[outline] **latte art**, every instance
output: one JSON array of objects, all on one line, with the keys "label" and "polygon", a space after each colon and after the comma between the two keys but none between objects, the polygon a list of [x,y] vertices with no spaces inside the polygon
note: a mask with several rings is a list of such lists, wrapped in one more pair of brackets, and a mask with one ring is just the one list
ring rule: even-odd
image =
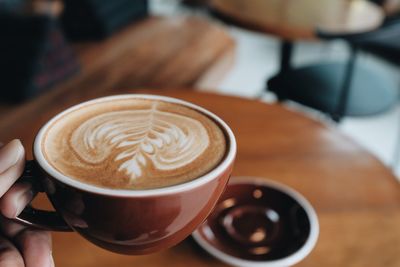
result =
[{"label": "latte art", "polygon": [[166,186],[194,179],[209,171],[220,162],[225,152],[226,146],[224,136],[220,128],[211,119],[196,111],[180,105],[155,100],[137,99],[126,99],[97,104],[80,109],[66,115],[48,130],[44,148],[47,158],[53,166],[64,174],[83,181],[106,187],[140,189]]},{"label": "latte art", "polygon": [[[206,130],[201,123],[191,118],[176,114],[157,110],[157,103],[150,110],[139,110],[117,111],[99,115],[88,120],[72,133],[71,146],[76,153],[88,166],[101,163],[105,160],[113,160],[119,163],[118,170],[123,171],[133,179],[141,177],[144,173],[147,164],[150,163],[159,170],[173,170],[189,164],[201,155],[209,145],[209,138]],[[113,159],[113,151],[119,151]]]}]

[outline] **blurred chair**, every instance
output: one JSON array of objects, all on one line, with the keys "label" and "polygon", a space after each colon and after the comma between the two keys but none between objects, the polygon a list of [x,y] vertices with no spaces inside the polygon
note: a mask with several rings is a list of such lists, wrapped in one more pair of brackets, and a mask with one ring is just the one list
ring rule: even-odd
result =
[{"label": "blurred chair", "polygon": [[291,100],[318,110],[329,115],[332,119],[338,122],[345,116],[363,116],[376,114],[386,111],[395,105],[398,99],[398,86],[389,74],[374,69],[370,66],[361,65],[356,62],[357,54],[360,49],[378,54],[399,65],[400,31],[400,20],[391,18],[386,21],[380,28],[374,31],[360,34],[349,34],[343,35],[330,33],[317,30],[317,36],[323,40],[342,39],[349,43],[351,50],[350,57],[346,63],[329,63],[291,69],[268,80],[268,89],[275,93],[280,101]]},{"label": "blurred chair", "polygon": [[359,46],[362,50],[380,57],[393,64],[400,66],[400,13],[387,18],[384,23],[384,28],[393,28],[393,30],[389,32],[383,31],[376,35],[376,37],[365,40],[360,43]]},{"label": "blurred chair", "polygon": [[[378,56],[392,63],[400,66],[400,16],[393,16],[386,19],[382,26],[378,29],[368,33],[348,35],[335,35],[320,31],[316,32],[320,38],[328,40],[340,38],[349,42],[351,49],[351,54],[346,64],[329,64],[305,67],[297,69],[292,69],[269,80],[268,87],[271,91],[275,92],[279,100],[292,100],[321,111],[327,114],[334,120],[338,122],[346,115],[372,115],[386,110],[398,103],[399,85],[389,76],[385,73],[380,73],[356,63],[357,53],[361,50]],[[393,167],[400,162],[400,135],[398,135],[394,154]]]}]

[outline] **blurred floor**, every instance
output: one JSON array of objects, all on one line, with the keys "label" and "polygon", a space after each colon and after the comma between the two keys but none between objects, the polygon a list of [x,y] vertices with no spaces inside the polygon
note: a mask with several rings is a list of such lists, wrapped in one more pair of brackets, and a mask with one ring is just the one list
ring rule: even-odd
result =
[{"label": "blurred floor", "polygon": [[[266,80],[277,72],[279,61],[279,40],[273,37],[248,31],[234,27],[227,27],[237,43],[236,62],[232,69],[222,81],[218,88],[200,88],[200,90],[216,90],[221,93],[253,98],[261,96],[264,101],[268,102],[275,101],[274,96],[264,91]],[[339,130],[351,137],[394,170],[400,178],[400,161],[395,162],[396,137],[400,135],[400,102],[395,109],[380,115],[358,118],[345,118],[338,126]],[[347,46],[341,42],[334,42],[324,43],[320,42],[310,43],[303,42],[296,45],[293,61],[293,65],[298,66],[315,62],[345,60],[348,55]],[[151,7],[154,14],[171,15],[194,13],[184,8],[178,7],[175,0],[153,0]],[[361,54],[358,59],[363,63],[371,65],[377,68],[382,68],[390,73],[399,85],[400,91],[400,69],[367,54]],[[322,119],[319,115],[312,111],[294,106],[298,110],[308,115]],[[203,15],[200,11],[194,15]]]}]

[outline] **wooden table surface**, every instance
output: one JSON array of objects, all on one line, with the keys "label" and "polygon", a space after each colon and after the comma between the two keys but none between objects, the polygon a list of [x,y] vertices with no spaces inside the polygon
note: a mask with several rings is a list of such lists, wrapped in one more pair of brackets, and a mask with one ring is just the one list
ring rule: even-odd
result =
[{"label": "wooden table surface", "polygon": [[[320,123],[288,110],[281,106],[233,97],[193,92],[188,90],[181,91],[169,90],[158,91],[150,90],[124,90],[117,93],[147,92],[177,97],[200,105],[217,114],[230,125],[236,136],[238,144],[238,154],[233,175],[259,176],[266,177],[287,184],[302,193],[316,209],[320,222],[320,236],[315,249],[299,266],[315,267],[340,266],[375,266],[396,267],[400,266],[400,187],[391,172],[371,154],[332,127],[325,126]],[[175,247],[158,253],[144,256],[124,256],[111,253],[96,247],[76,234],[72,233],[54,233],[54,254],[57,267],[87,267],[182,266],[226,266],[204,252],[190,238]],[[95,90],[85,95],[74,95],[60,105],[56,102],[48,103],[37,101],[21,108],[15,117],[2,120],[0,124],[1,131],[0,140],[9,140],[13,138],[22,138],[24,144],[29,150],[36,132],[42,124],[67,106],[99,95]],[[43,205],[44,197],[37,201]]]},{"label": "wooden table surface", "polygon": [[207,0],[209,6],[218,13],[229,20],[247,28],[276,35],[288,40],[305,39],[314,39],[316,28],[333,33],[339,33],[343,34],[364,32],[372,30],[380,26],[384,18],[384,11],[378,6],[367,0],[260,0]]},{"label": "wooden table surface", "polygon": [[[76,43],[72,45],[82,66],[79,73],[68,80],[55,86],[39,97],[38,101],[49,103],[56,102],[60,104],[67,103],[77,96],[83,97],[95,90],[99,94],[114,94],[121,90],[138,88],[144,86],[150,88],[185,87],[214,88],[229,70],[233,63],[235,50],[235,43],[224,28],[199,17],[177,17],[150,17],[126,27],[105,40],[96,42]],[[5,117],[14,116],[14,106],[0,103],[0,121]]]}]

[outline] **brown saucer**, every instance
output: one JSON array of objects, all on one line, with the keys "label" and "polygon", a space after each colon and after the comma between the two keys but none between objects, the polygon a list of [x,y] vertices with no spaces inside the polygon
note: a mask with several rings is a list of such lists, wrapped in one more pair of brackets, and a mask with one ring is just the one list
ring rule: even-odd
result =
[{"label": "brown saucer", "polygon": [[307,200],[294,190],[284,185],[263,178],[245,177],[233,177],[230,181],[228,186],[212,214],[208,218],[193,234],[194,239],[208,252],[224,262],[237,266],[290,266],[300,261],[309,254],[315,245],[319,231],[318,219],[314,210]]}]

